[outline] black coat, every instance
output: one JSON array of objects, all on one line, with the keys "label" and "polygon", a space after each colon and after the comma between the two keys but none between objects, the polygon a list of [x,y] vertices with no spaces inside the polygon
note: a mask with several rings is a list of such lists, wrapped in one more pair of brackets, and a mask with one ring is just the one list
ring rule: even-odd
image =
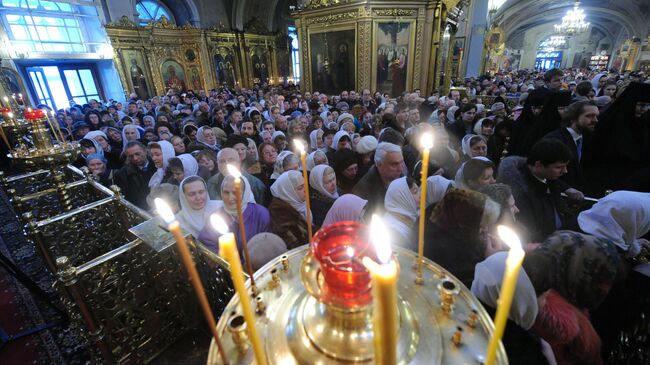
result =
[{"label": "black coat", "polygon": [[559,215],[560,193],[569,187],[562,181],[558,180],[550,181],[546,184],[535,178],[530,171],[525,158],[512,156],[503,160],[499,168],[498,181],[511,187],[516,204],[520,211],[516,217],[517,221],[527,228],[531,242],[541,242],[549,235],[561,227],[556,225],[556,216],[561,219]]},{"label": "black coat", "polygon": [[150,159],[146,170],[143,170],[131,164],[127,164],[114,174],[114,181],[120,188],[123,196],[131,203],[145,210],[149,210],[149,206],[146,199],[150,191],[148,184],[156,169],[152,160]]},{"label": "black coat", "polygon": [[313,224],[316,226],[321,227],[324,220],[328,212],[334,203],[334,199],[328,197],[323,195],[316,191],[312,188],[310,191],[310,204],[312,216]]},{"label": "black coat", "polygon": [[583,135],[582,139],[581,158],[579,161],[578,156],[577,146],[569,132],[564,126],[547,134],[544,138],[553,139],[558,140],[568,147],[572,154],[572,157],[567,167],[567,174],[563,175],[560,179],[565,182],[570,186],[582,191],[585,186],[584,172],[583,171],[584,162],[589,159],[589,152],[592,140],[589,135]]},{"label": "black coat", "polygon": [[382,180],[377,169],[376,165],[373,165],[365,175],[360,180],[355,186],[352,193],[364,199],[368,200],[366,207],[366,212],[373,214],[382,214],[384,211],[384,201],[387,189]]}]

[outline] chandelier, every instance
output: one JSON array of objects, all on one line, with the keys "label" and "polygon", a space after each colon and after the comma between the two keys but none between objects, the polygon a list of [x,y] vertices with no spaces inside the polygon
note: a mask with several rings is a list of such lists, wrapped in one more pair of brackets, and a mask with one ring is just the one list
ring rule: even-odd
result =
[{"label": "chandelier", "polygon": [[560,36],[551,36],[547,44],[551,47],[555,49],[561,48],[562,47],[566,45],[566,39],[564,36],[558,35]]},{"label": "chandelier", "polygon": [[562,23],[554,25],[556,33],[564,34],[568,35],[572,35],[584,32],[589,28],[590,23],[585,21],[586,16],[583,10],[579,9],[580,1],[576,1],[573,9],[568,11],[566,15],[562,19]]}]

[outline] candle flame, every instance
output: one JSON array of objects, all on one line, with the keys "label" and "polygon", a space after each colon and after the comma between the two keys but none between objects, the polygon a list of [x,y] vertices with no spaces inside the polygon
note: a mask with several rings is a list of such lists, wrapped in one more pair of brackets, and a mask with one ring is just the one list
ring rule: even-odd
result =
[{"label": "candle flame", "polygon": [[163,199],[159,198],[155,198],[154,202],[156,209],[158,213],[167,224],[172,223],[174,220],[174,214],[171,208],[170,207]]},{"label": "candle flame", "polygon": [[227,169],[230,175],[231,175],[236,179],[240,179],[242,175],[241,174],[240,170],[238,168],[231,164],[227,164]]},{"label": "candle flame", "polygon": [[497,231],[499,236],[510,249],[517,249],[521,250],[522,248],[521,242],[517,234],[513,230],[508,227],[504,225],[497,226]]},{"label": "candle flame", "polygon": [[7,112],[7,116],[10,118],[14,118],[12,117],[14,116],[12,112],[9,112],[8,114]]},{"label": "candle flame", "polygon": [[229,231],[228,227],[224,220],[217,214],[212,214],[210,217],[210,222],[215,230],[222,234],[222,235],[228,233]]},{"label": "candle flame", "polygon": [[4,96],[3,99],[5,102],[9,102],[7,101],[9,100],[7,96]]},{"label": "candle flame", "polygon": [[350,258],[354,257],[355,251],[353,247],[349,247],[346,249],[346,253]]},{"label": "candle flame", "polygon": [[392,252],[390,245],[389,238],[389,234],[387,230],[385,225],[382,220],[377,214],[373,214],[370,226],[371,237],[371,241],[375,247],[377,258],[380,264],[385,264],[389,262],[391,258]]},{"label": "candle flame", "polygon": [[305,152],[305,149],[303,143],[298,139],[294,139],[294,144],[301,154]]},{"label": "candle flame", "polygon": [[434,143],[432,134],[430,133],[424,133],[421,138],[420,140],[421,146],[425,149],[429,149],[433,148],[433,143]]},{"label": "candle flame", "polygon": [[20,98],[22,98],[22,93],[19,93],[18,96]]}]

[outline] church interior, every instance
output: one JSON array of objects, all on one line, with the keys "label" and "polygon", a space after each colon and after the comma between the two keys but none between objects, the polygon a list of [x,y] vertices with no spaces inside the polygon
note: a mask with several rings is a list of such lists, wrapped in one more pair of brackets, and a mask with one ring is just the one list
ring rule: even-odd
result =
[{"label": "church interior", "polygon": [[0,359],[1,364],[487,364],[650,364],[650,22],[650,1],[637,0],[0,0]]}]

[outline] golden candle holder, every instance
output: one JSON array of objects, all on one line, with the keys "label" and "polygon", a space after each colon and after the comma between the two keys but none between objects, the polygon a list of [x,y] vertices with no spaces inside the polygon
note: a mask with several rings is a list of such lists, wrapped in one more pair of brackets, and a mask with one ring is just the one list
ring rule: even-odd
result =
[{"label": "golden candle holder", "polygon": [[[270,262],[254,274],[260,290],[259,295],[265,304],[265,312],[256,314],[256,324],[263,342],[269,364],[314,364],[318,363],[337,364],[374,363],[372,323],[372,305],[362,305],[351,308],[343,308],[331,300],[327,293],[320,264],[315,258],[309,246],[305,244]],[[397,352],[398,364],[478,364],[484,361],[487,345],[493,330],[492,320],[472,293],[447,271],[427,258],[423,260],[423,285],[415,285],[416,270],[411,265],[417,257],[416,252],[395,247],[395,259],[401,268],[398,284],[398,317]],[[255,364],[252,348],[240,330],[234,331],[232,322],[240,323],[239,297],[235,296],[226,307],[217,326],[230,364]],[[453,283],[454,288],[445,291],[444,296],[453,296],[453,303],[449,312],[444,309],[439,288],[444,283]],[[209,352],[207,365],[223,364],[213,341]],[[508,364],[503,346],[499,346],[497,364]]]}]

